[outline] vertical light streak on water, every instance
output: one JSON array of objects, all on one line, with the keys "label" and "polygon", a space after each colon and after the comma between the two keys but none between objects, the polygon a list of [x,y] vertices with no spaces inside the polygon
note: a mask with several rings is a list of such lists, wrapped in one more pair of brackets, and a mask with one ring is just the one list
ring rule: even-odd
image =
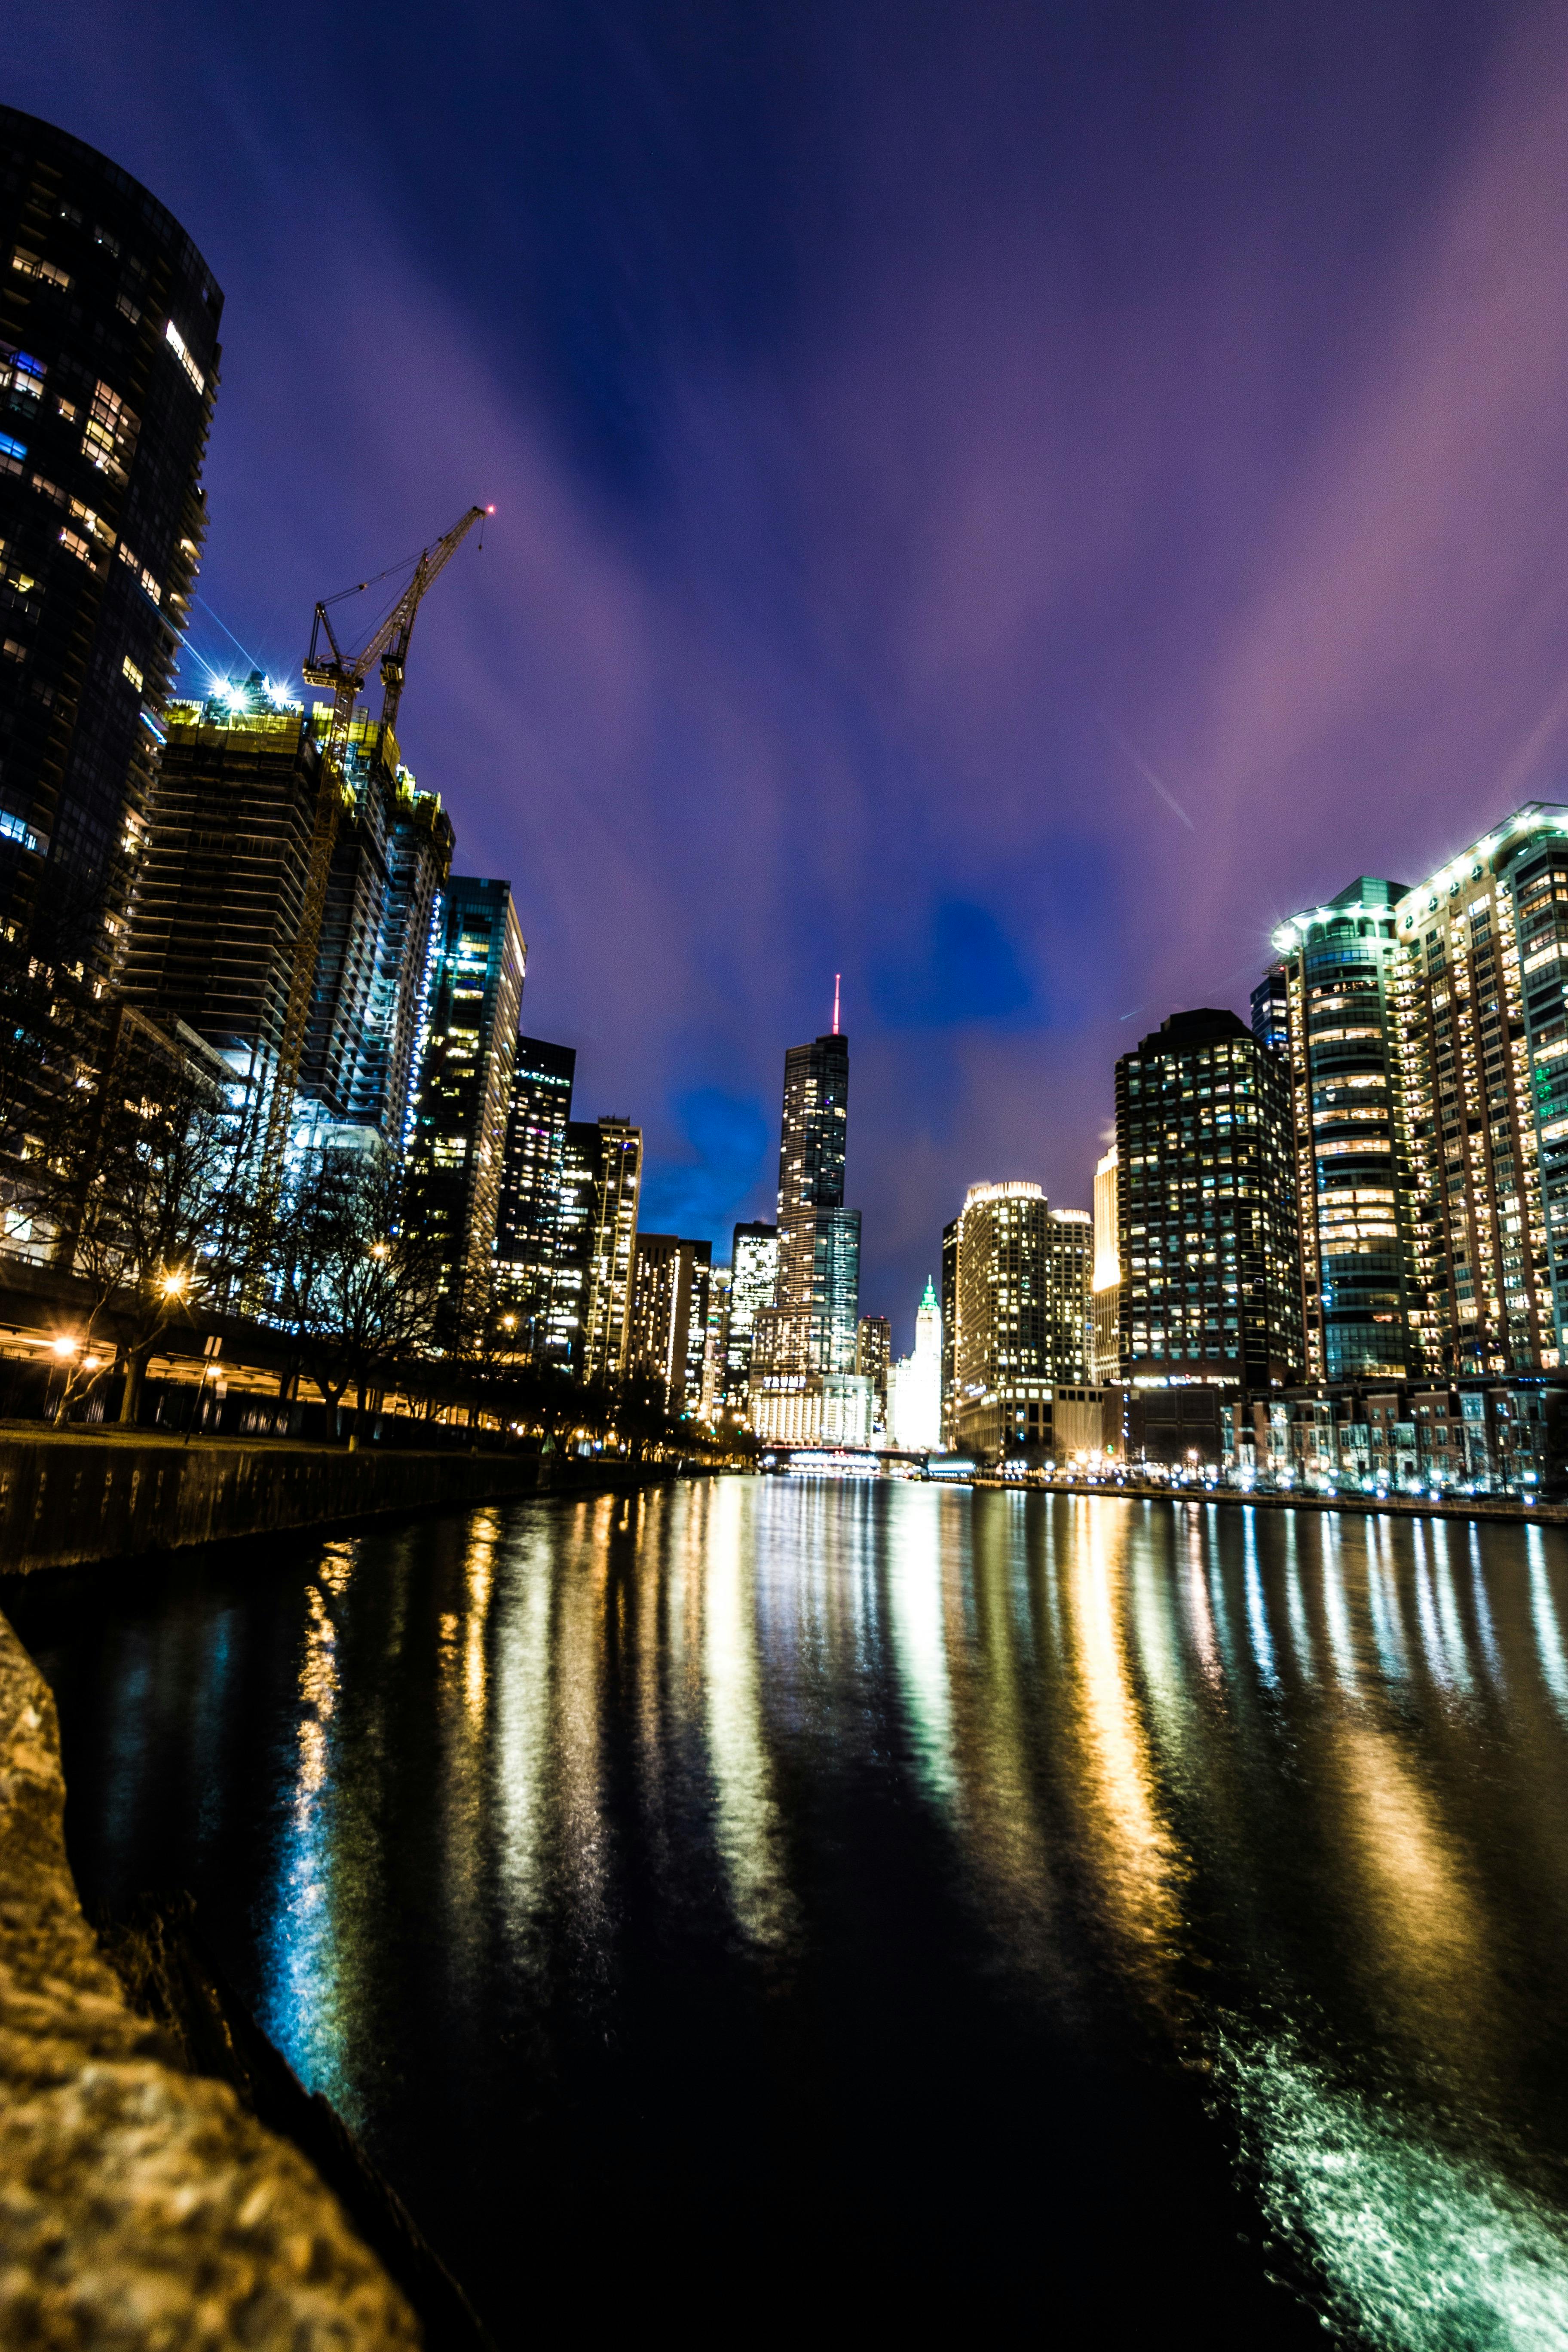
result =
[{"label": "vertical light streak on water", "polygon": [[1495,1631],[1481,1557],[1479,1527],[1471,1520],[1468,1530],[1468,1551],[1471,1571],[1472,1605],[1479,1640],[1492,1682],[1500,1696],[1504,1695],[1506,1686],[1503,1660]]},{"label": "vertical light streak on water", "polygon": [[567,1572],[557,1576],[551,1719],[552,1798],[550,1833],[554,1897],[566,1909],[587,1969],[607,1980],[611,1941],[609,1831],[606,1817],[604,1756],[606,1625],[613,1541],[620,1502],[606,1496],[578,1507],[572,1516],[571,1533],[558,1528],[557,1541],[566,1557]]},{"label": "vertical light streak on water", "polygon": [[1212,1501],[1204,1506],[1201,1538],[1210,1616],[1222,1668],[1222,1686],[1235,1686],[1237,1646],[1231,1626],[1229,1606],[1219,1540],[1219,1506]]},{"label": "vertical light streak on water", "polygon": [[531,1969],[538,1924],[546,1902],[548,1876],[544,1852],[548,1814],[552,1688],[551,1638],[554,1530],[535,1522],[522,1534],[510,1569],[496,1644],[492,1795],[497,1815],[498,1874],[505,1931],[518,1967]]},{"label": "vertical light streak on water", "polygon": [[449,1931],[455,1981],[472,1985],[482,1950],[481,1917],[491,1823],[488,1799],[489,1724],[489,1673],[487,1646],[500,1522],[493,1509],[480,1509],[470,1516],[456,1598],[459,1607],[442,1617],[437,1707],[439,1738],[443,1898]]},{"label": "vertical light streak on water", "polygon": [[1303,1593],[1295,1526],[1295,1514],[1287,1515],[1284,1570],[1288,1615],[1299,1674],[1304,1683],[1310,1686],[1315,1679],[1315,1658]]},{"label": "vertical light streak on water", "polygon": [[1253,1651],[1262,1680],[1270,1690],[1279,1690],[1273,1642],[1269,1632],[1257,1552],[1257,1510],[1250,1504],[1243,1507],[1244,1538],[1244,1573],[1247,1620]]},{"label": "vertical light streak on water", "polygon": [[900,1485],[889,1497],[891,1525],[887,1571],[889,1609],[893,1650],[918,1775],[928,1798],[945,1811],[953,1804],[959,1789],[954,1761],[952,1711],[945,1625],[942,1532],[942,1496],[926,1487]]},{"label": "vertical light streak on water", "polygon": [[1444,1689],[1453,1689],[1454,1680],[1438,1623],[1435,1597],[1428,1568],[1423,1529],[1419,1522],[1412,1522],[1411,1531],[1415,1562],[1415,1588],[1417,1619],[1423,1652],[1432,1678]]},{"label": "vertical light streak on water", "polygon": [[1546,1564],[1545,1546],[1542,1528],[1531,1524],[1526,1530],[1531,1613],[1542,1675],[1561,1713],[1568,1717],[1568,1669]]},{"label": "vertical light streak on water", "polygon": [[1336,1515],[1324,1514],[1320,1523],[1322,1566],[1322,1587],[1325,1622],[1337,1679],[1346,1693],[1354,1696],[1359,1677],[1342,1573],[1341,1533]]},{"label": "vertical light streak on water", "polygon": [[1072,1630],[1072,1721],[1079,1753],[1078,1792],[1084,1810],[1087,1852],[1100,1882],[1108,1924],[1131,1973],[1158,2008],[1168,2011],[1173,1998],[1172,1969],[1182,1943],[1181,1886],[1185,1859],[1157,1801],[1149,1740],[1140,1713],[1125,1652],[1123,1548],[1112,1539],[1115,1522],[1095,1500],[1076,1501],[1071,1526],[1068,1578]]},{"label": "vertical light streak on water", "polygon": [[338,1791],[331,1785],[331,1728],[338,1700],[337,1635],[327,1596],[342,1601],[348,1592],[353,1561],[352,1545],[329,1546],[306,1592],[296,1680],[298,1701],[290,1803],[279,1841],[277,1877],[264,1949],[265,1979],[261,2007],[263,2027],[309,2088],[323,2093],[355,2124],[361,2109],[353,2071],[345,2064],[338,1963],[343,1948],[336,1929],[333,1898]]},{"label": "vertical light streak on water", "polygon": [[1205,1679],[1217,1693],[1223,1686],[1223,1675],[1207,1581],[1204,1530],[1197,1513],[1189,1507],[1177,1506],[1182,1514],[1177,1525],[1186,1563],[1183,1582],[1190,1633],[1196,1658]]},{"label": "vertical light streak on water", "polygon": [[1386,1681],[1400,1682],[1408,1677],[1408,1661],[1399,1603],[1397,1582],[1390,1542],[1381,1538],[1376,1521],[1364,1517],[1361,1523],[1366,1554],[1369,1610],[1380,1664]]},{"label": "vertical light streak on water", "polygon": [[738,1479],[718,1482],[707,1527],[703,1628],[703,1654],[709,1754],[717,1804],[716,1839],[734,1916],[743,1934],[759,1948],[779,1947],[787,1937],[795,1910],[784,1871],[783,1831],[773,1792],[773,1769],[763,1734],[751,1548],[743,1543],[745,1489]]},{"label": "vertical light streak on water", "polygon": [[1474,1696],[1475,1678],[1466,1631],[1457,1594],[1449,1547],[1449,1532],[1446,1522],[1432,1522],[1430,1529],[1433,1555],[1433,1579],[1439,1622],[1455,1686],[1468,1698]]}]

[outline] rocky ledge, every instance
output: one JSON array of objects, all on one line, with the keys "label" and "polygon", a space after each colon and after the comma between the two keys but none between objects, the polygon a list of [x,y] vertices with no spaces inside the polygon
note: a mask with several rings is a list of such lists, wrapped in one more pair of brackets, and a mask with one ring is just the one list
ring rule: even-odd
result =
[{"label": "rocky ledge", "polygon": [[247,2115],[229,2084],[182,2070],[174,2043],[132,2010],[81,1911],[62,1839],[65,1792],[53,1697],[4,1619],[0,1617],[0,2342],[11,2348],[288,2347],[289,2351],[419,2345],[421,2332],[405,2298],[349,2226],[338,2203],[298,2151]]}]

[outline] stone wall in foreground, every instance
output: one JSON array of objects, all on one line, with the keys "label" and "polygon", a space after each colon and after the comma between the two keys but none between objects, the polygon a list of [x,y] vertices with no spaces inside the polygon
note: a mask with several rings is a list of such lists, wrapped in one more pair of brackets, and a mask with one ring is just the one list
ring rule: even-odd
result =
[{"label": "stone wall in foreground", "polygon": [[3,1617],[0,1623],[0,2344],[67,2347],[284,2346],[304,2351],[417,2346],[421,2335],[408,2306],[301,2156],[245,2113],[228,2085],[177,2070],[159,2032],[132,2011],[80,1910],[62,1841],[64,1790],[54,1700]]}]

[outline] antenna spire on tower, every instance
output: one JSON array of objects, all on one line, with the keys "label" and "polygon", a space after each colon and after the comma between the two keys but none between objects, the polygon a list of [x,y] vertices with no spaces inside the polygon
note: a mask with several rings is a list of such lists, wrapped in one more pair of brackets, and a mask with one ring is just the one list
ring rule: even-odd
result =
[{"label": "antenna spire on tower", "polygon": [[835,991],[832,1034],[836,1035],[839,1034],[840,1026],[840,974],[835,973]]}]

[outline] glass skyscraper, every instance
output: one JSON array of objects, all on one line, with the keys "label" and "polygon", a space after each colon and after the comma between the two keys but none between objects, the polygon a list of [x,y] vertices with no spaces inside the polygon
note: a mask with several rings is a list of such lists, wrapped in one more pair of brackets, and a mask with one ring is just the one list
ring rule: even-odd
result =
[{"label": "glass skyscraper", "polygon": [[773,1303],[756,1316],[750,1378],[751,1420],[759,1435],[782,1443],[812,1443],[822,1432],[823,1381],[855,1378],[861,1215],[844,1206],[848,1082],[848,1039],[837,1031],[786,1052],[782,1123],[778,1209],[778,1265]]}]

